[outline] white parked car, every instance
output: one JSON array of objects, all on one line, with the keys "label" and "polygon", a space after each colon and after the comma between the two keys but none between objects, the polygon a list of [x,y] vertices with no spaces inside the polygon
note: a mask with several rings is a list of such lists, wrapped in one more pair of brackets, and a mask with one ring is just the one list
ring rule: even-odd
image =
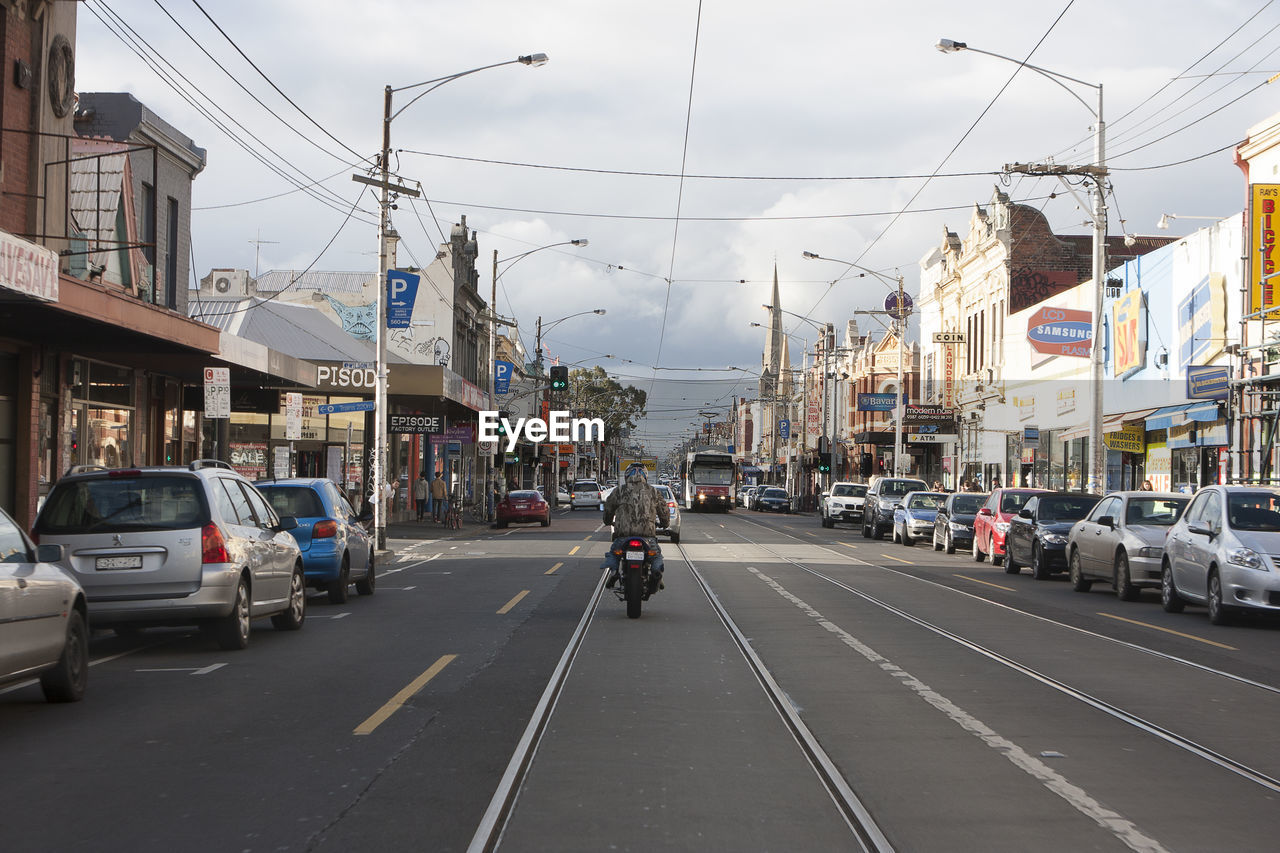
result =
[{"label": "white parked car", "polygon": [[0,683],[38,677],[46,700],[53,702],[78,701],[84,696],[88,675],[88,627],[85,596],[78,582],[68,573],[55,564],[64,558],[63,546],[46,544],[36,548],[4,511],[0,509]]}]

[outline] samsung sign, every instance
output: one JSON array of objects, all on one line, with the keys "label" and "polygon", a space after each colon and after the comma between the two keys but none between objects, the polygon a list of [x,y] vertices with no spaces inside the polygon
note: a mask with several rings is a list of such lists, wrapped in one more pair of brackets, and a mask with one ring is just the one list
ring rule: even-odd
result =
[{"label": "samsung sign", "polygon": [[1090,357],[1093,331],[1090,311],[1044,307],[1032,314],[1028,320],[1027,339],[1036,352],[1046,355],[1080,357]]}]

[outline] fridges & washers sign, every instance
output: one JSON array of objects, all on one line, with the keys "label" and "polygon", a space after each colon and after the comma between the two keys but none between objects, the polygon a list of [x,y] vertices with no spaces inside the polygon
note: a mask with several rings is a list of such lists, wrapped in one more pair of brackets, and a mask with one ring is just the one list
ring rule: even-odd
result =
[{"label": "fridges & washers sign", "polygon": [[[547,419],[537,418],[503,418],[498,411],[480,411],[478,423],[479,429],[478,439],[482,442],[495,442],[504,437],[506,441],[506,452],[512,452],[521,439],[530,444],[537,444],[547,441],[557,443],[580,442],[603,442],[605,438],[604,420],[600,418],[575,418],[569,411],[549,411]],[[505,428],[505,435],[500,431],[500,427]]]}]

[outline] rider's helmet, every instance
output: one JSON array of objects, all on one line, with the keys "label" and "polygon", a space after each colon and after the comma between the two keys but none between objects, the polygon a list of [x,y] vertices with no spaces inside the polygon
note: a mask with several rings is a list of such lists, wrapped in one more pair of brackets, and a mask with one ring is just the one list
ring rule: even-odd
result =
[{"label": "rider's helmet", "polygon": [[625,482],[635,484],[647,484],[647,472],[644,466],[639,463],[633,463],[626,468],[624,475]]}]

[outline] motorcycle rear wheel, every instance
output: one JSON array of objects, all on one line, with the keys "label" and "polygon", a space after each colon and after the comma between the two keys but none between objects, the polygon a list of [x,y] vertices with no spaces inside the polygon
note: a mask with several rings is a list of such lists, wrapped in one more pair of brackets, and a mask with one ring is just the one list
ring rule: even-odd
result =
[{"label": "motorcycle rear wheel", "polygon": [[624,581],[624,590],[627,608],[627,618],[635,619],[641,617],[642,599],[644,592],[644,580],[642,571],[637,567],[627,569]]}]

